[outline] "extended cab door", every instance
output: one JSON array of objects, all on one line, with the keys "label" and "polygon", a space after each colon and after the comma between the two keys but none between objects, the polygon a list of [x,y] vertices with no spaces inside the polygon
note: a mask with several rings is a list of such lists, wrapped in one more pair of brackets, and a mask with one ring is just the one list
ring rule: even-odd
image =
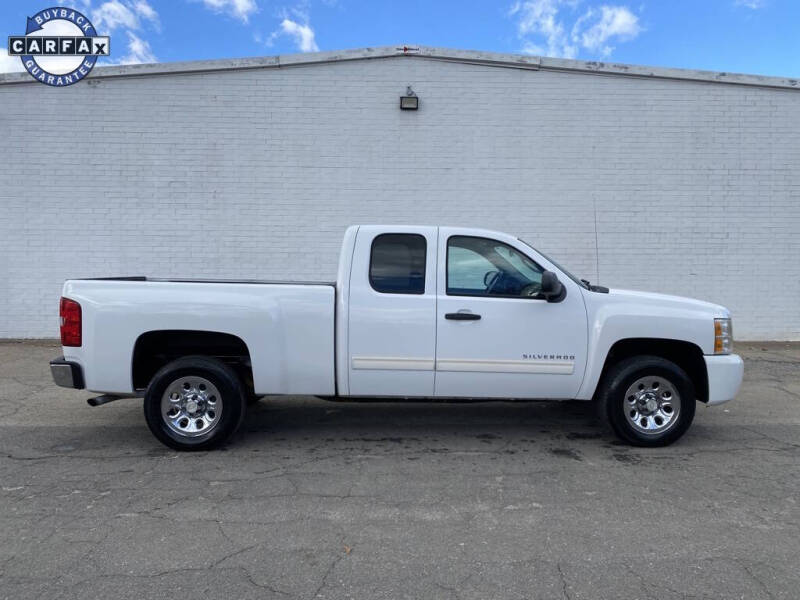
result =
[{"label": "extended cab door", "polygon": [[356,234],[350,277],[348,358],[349,393],[353,396],[433,396],[434,380],[436,319],[437,227],[387,227],[361,226]]},{"label": "extended cab door", "polygon": [[[496,233],[446,228],[439,229],[439,247],[436,372],[435,395],[442,397],[553,398],[574,398],[583,379],[587,350],[587,318],[582,294],[578,285],[561,273],[543,257],[515,238]],[[543,270],[555,271],[566,290],[566,295],[560,302],[549,302],[537,295]]]}]

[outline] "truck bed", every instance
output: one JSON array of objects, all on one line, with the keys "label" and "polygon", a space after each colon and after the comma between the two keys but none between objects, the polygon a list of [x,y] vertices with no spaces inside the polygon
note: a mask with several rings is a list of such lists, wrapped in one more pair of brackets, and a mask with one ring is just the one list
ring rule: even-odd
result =
[{"label": "truck bed", "polygon": [[84,338],[83,346],[64,348],[65,357],[83,366],[87,389],[107,393],[129,393],[134,391],[131,367],[138,339],[145,334],[162,331],[205,331],[236,336],[246,345],[251,363],[255,392],[261,394],[298,394],[331,395],[335,393],[334,370],[334,328],[336,289],[334,283],[195,279],[167,279],[139,277],[124,277],[72,279],[65,283],[62,295],[81,303]]}]

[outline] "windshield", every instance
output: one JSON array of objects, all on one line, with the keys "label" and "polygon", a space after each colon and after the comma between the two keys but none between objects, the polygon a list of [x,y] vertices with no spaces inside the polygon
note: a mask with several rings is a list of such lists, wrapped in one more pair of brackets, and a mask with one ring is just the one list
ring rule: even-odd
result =
[{"label": "windshield", "polygon": [[588,282],[585,282],[574,275],[560,264],[544,253],[538,250],[521,238],[516,238],[521,242],[539,254],[554,265],[575,283],[586,289],[590,289]]}]

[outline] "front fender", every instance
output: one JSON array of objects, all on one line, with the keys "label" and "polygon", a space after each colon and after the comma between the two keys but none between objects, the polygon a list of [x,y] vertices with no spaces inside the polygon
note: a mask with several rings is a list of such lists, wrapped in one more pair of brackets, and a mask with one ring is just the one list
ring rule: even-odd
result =
[{"label": "front fender", "polygon": [[[710,311],[705,304],[694,301],[681,302],[678,298],[661,301],[642,302],[640,298],[632,298],[623,294],[615,295],[613,291],[601,300],[587,297],[587,309],[589,324],[587,368],[578,395],[579,399],[592,399],[599,382],[609,351],[617,342],[632,338],[682,341],[694,344],[705,354],[713,354],[714,336],[714,312]],[[586,291],[586,295],[594,293]]]}]

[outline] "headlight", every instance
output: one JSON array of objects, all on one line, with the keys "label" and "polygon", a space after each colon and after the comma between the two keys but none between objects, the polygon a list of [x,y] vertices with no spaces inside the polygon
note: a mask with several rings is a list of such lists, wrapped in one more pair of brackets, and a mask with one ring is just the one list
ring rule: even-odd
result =
[{"label": "headlight", "polygon": [[732,323],[730,318],[714,318],[714,325],[715,336],[714,347],[714,354],[730,354],[733,349]]}]

